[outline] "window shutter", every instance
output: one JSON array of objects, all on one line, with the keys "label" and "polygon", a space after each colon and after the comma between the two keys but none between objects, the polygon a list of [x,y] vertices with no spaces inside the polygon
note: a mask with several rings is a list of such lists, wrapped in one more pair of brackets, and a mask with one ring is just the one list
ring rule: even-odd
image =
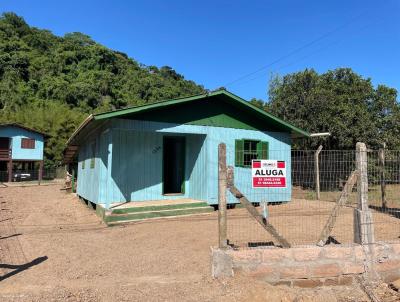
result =
[{"label": "window shutter", "polygon": [[244,144],[244,140],[235,140],[235,166],[242,167],[243,165]]},{"label": "window shutter", "polygon": [[21,148],[24,149],[35,149],[35,141],[34,139],[26,138],[22,138],[21,141]]},{"label": "window shutter", "polygon": [[268,151],[269,147],[269,143],[264,141],[259,141],[261,142],[257,143],[257,158],[260,159],[268,159],[269,157],[269,153]]}]

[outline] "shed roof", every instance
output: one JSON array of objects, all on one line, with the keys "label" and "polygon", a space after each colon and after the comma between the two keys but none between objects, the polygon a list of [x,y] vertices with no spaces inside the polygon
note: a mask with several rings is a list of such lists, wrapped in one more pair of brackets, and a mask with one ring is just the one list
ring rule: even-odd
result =
[{"label": "shed roof", "polygon": [[14,123],[14,122],[12,123],[4,123],[0,124],[0,127],[16,127],[24,129],[28,131],[34,132],[42,135],[46,137],[49,136],[45,133],[32,128],[30,128],[26,126],[22,125],[18,123]]}]

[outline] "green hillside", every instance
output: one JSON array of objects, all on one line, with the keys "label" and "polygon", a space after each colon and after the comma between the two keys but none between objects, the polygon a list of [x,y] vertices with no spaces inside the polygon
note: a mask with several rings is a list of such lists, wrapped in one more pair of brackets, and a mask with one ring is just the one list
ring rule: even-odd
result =
[{"label": "green hillside", "polygon": [[60,162],[65,142],[77,125],[90,113],[122,108],[128,106],[144,104],[159,100],[202,93],[206,90],[192,81],[185,80],[183,76],[175,72],[170,66],[159,67],[143,65],[123,53],[109,49],[95,42],[87,35],[80,33],[70,33],[61,38],[48,31],[29,26],[23,18],[13,13],[5,13],[0,18],[0,122],[14,121],[47,133],[50,135],[45,148],[46,165],[53,165]]}]

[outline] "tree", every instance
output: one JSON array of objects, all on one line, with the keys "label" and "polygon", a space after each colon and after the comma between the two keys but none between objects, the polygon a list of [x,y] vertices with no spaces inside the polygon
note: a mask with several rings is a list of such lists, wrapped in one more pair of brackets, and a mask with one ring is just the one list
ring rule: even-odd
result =
[{"label": "tree", "polygon": [[251,104],[261,109],[265,109],[266,105],[264,101],[260,99],[254,98],[253,97],[250,101]]},{"label": "tree", "polygon": [[400,147],[398,136],[399,126],[399,105],[397,101],[397,93],[395,89],[380,85],[375,90],[370,79],[365,79],[348,68],[339,68],[319,75],[315,70],[310,69],[286,75],[282,77],[276,76],[271,80],[269,88],[269,101],[267,105],[267,110],[299,127],[311,132],[330,132],[332,137],[298,141],[298,147],[305,148],[316,148],[318,144],[323,143],[327,148],[336,149],[353,149],[357,141],[367,142],[370,147],[378,147],[385,141],[391,148]]},{"label": "tree", "polygon": [[123,53],[109,49],[97,43],[85,34],[77,32],[67,34],[62,37],[55,36],[50,31],[30,27],[23,18],[13,13],[4,13],[0,18],[0,122],[18,122],[50,134],[45,147],[46,165],[56,164],[60,161],[65,143],[74,130],[89,113],[100,112],[167,99],[202,93],[206,90],[192,81],[188,81],[171,67],[166,66],[159,68],[152,66],[148,67],[135,61]]}]

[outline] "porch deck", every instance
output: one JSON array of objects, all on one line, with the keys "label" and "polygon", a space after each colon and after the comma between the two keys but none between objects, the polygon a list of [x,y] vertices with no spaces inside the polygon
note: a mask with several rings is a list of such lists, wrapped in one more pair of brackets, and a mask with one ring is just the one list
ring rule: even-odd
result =
[{"label": "porch deck", "polygon": [[8,148],[0,148],[0,160],[5,161],[7,161],[11,159],[12,150]]}]

